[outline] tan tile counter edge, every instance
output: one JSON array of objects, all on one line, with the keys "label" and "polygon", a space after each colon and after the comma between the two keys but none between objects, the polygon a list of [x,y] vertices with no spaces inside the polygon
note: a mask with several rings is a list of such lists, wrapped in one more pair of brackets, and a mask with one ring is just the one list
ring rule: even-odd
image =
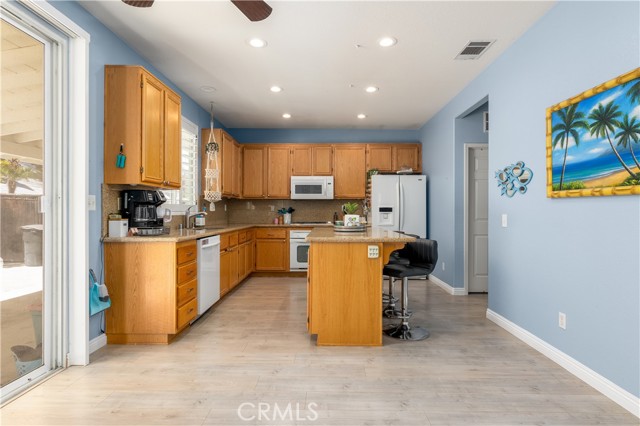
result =
[{"label": "tan tile counter edge", "polygon": [[325,226],[324,227],[314,228],[312,232],[307,236],[306,241],[313,243],[361,243],[376,242],[405,243],[415,241],[415,238],[399,233],[381,228],[371,227],[367,227],[365,231],[349,233],[347,232],[334,232],[333,227]]}]

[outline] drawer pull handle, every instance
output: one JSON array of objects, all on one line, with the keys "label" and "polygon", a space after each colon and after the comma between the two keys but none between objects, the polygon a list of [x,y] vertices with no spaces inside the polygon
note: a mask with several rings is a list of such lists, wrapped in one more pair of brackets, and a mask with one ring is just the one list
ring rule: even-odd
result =
[{"label": "drawer pull handle", "polygon": [[194,271],[193,270],[189,270],[187,273],[187,275],[192,275]]},{"label": "drawer pull handle", "polygon": [[194,289],[195,288],[190,288],[188,291],[188,293],[191,293]]},{"label": "drawer pull handle", "polygon": [[189,252],[188,251],[187,256],[193,256],[194,254],[194,252]]},{"label": "drawer pull handle", "polygon": [[187,312],[189,313],[193,312],[194,308],[192,308]]}]

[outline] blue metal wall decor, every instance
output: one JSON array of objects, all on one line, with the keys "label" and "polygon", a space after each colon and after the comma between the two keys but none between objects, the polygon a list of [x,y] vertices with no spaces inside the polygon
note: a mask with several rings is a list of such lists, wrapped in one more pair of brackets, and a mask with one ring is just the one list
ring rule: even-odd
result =
[{"label": "blue metal wall decor", "polygon": [[517,161],[519,162],[506,167],[501,170],[496,171],[495,176],[498,182],[498,186],[501,187],[501,195],[506,195],[511,198],[517,191],[522,194],[526,193],[528,184],[530,183],[533,176],[533,172],[530,168],[526,167],[524,161]]}]

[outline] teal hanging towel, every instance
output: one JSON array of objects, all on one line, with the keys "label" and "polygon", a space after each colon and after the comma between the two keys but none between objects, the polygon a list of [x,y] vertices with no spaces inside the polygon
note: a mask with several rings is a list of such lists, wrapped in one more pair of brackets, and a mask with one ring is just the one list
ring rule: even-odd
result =
[{"label": "teal hanging towel", "polygon": [[125,167],[126,157],[123,151],[124,151],[124,145],[122,144],[121,143],[119,153],[117,156],[116,163],[116,167],[119,168],[123,168]]},{"label": "teal hanging towel", "polygon": [[111,300],[108,293],[106,285],[98,283],[97,279],[92,269],[89,270],[90,280],[90,316],[94,315],[104,310],[109,308],[111,305]]}]

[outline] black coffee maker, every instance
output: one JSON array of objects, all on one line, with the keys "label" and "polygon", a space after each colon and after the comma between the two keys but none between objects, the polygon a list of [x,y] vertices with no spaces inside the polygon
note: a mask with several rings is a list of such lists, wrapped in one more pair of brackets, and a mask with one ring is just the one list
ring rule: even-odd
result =
[{"label": "black coffee maker", "polygon": [[161,191],[157,190],[122,190],[123,210],[123,217],[128,219],[129,229],[136,228],[138,231],[137,235],[159,235],[164,232],[163,219],[158,217],[156,207],[166,202],[166,197]]}]

